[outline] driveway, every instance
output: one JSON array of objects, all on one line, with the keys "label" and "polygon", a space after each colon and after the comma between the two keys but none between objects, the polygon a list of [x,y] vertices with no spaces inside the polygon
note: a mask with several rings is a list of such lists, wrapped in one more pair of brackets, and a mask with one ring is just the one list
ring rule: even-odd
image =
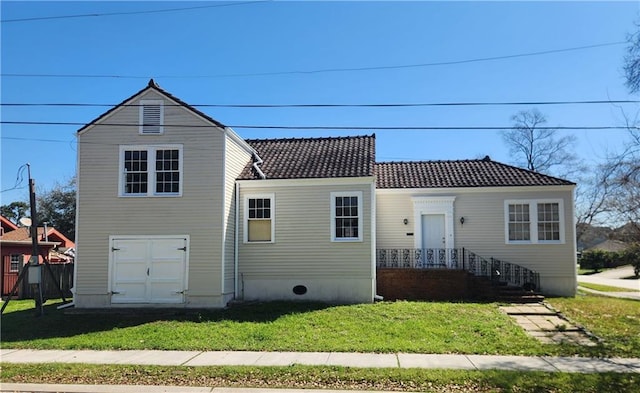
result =
[{"label": "driveway", "polygon": [[640,291],[640,280],[636,279],[627,279],[627,277],[632,277],[634,274],[632,265],[624,266],[599,273],[590,275],[578,275],[577,277],[578,283],[584,282],[585,283],[590,283],[618,287],[628,289],[631,291]]}]

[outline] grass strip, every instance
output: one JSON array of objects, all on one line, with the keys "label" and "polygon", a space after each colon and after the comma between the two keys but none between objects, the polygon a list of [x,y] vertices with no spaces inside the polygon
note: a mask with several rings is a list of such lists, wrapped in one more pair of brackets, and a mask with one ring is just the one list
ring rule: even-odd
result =
[{"label": "grass strip", "polygon": [[631,373],[610,373],[588,374],[502,371],[496,370],[475,371],[459,370],[383,369],[365,369],[338,367],[318,367],[295,365],[283,367],[175,367],[103,365],[55,364],[4,364],[0,374],[3,382],[26,383],[125,385],[159,385],[182,386],[291,388],[443,392],[557,392],[610,392],[633,393],[640,392],[640,375]]},{"label": "grass strip", "polygon": [[604,285],[591,283],[581,282],[580,281],[579,286],[599,291],[604,292],[640,292],[640,290],[635,290],[626,288]]}]

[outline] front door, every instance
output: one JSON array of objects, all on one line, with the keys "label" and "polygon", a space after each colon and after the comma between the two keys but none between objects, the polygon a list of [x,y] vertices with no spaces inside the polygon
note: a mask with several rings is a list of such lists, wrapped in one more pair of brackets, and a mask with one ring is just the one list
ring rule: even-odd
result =
[{"label": "front door", "polygon": [[445,230],[445,214],[424,214],[421,219],[422,231],[422,250],[424,262],[429,266],[443,266],[447,264],[447,260]]}]

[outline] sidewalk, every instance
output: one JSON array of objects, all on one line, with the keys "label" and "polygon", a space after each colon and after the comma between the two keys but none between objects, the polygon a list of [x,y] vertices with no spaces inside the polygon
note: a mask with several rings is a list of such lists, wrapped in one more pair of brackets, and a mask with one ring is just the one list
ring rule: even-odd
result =
[{"label": "sidewalk", "polygon": [[424,354],[408,354],[404,353],[390,354],[325,352],[285,352],[213,351],[209,352],[189,351],[132,350],[128,351],[57,350],[25,350],[1,349],[0,358],[3,363],[72,363],[138,365],[183,366],[284,366],[295,364],[321,366],[338,366],[362,368],[403,368],[481,370],[497,369],[502,370],[592,373],[605,372],[630,373],[640,373],[640,358],[598,358],[478,355]]}]

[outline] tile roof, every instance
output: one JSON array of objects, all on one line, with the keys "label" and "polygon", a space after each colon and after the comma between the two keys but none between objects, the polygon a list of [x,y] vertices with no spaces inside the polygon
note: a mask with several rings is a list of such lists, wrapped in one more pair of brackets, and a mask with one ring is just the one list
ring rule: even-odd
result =
[{"label": "tile roof", "polygon": [[[259,167],[268,179],[332,178],[345,177],[365,177],[374,176],[375,150],[375,134],[368,136],[274,139],[249,139],[245,141],[254,148],[263,162]],[[250,180],[259,179],[252,166],[252,161],[244,169],[238,179],[243,180]]]},{"label": "tile roof", "polygon": [[440,188],[465,187],[530,186],[575,185],[572,182],[520,168],[493,161],[488,156],[483,159],[471,160],[437,161],[403,162],[390,162],[376,163],[376,188],[380,189],[403,188]]}]

